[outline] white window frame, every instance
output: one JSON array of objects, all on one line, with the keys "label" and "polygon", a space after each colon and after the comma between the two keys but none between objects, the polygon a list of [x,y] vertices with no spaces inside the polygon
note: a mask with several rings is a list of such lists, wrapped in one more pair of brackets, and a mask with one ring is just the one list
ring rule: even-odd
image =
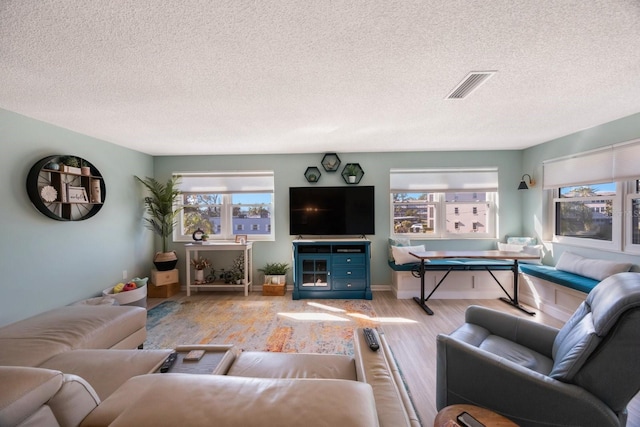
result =
[{"label": "white window frame", "polygon": [[[275,206],[274,171],[244,171],[242,172],[206,172],[200,173],[188,172],[172,174],[184,177],[181,181],[194,182],[197,187],[185,189],[185,183],[181,182],[181,191],[192,193],[203,193],[220,194],[222,198],[220,205],[220,223],[214,234],[209,236],[209,240],[235,241],[235,234],[246,234],[249,241],[275,241]],[[261,193],[270,194],[270,201],[268,205],[270,216],[270,227],[266,227],[267,234],[247,234],[242,223],[233,228],[233,208],[239,206],[247,206],[233,203],[233,195],[243,193],[252,194]],[[185,234],[183,209],[181,209],[174,228],[173,238],[174,242],[186,242],[193,241],[192,234]],[[182,197],[180,197],[177,207],[182,206]]]},{"label": "white window frame", "polygon": [[640,216],[640,211],[636,212],[633,209],[633,199],[640,199],[640,191],[636,191],[636,184],[635,180],[626,183],[625,187],[626,193],[624,198],[625,202],[624,219],[624,246],[623,251],[630,254],[640,255],[640,244],[633,244],[633,216]]},{"label": "white window frame", "polygon": [[[390,234],[395,236],[409,237],[413,239],[494,239],[497,235],[498,185],[498,168],[477,168],[475,169],[414,169],[410,170],[394,169],[390,170]],[[482,201],[488,205],[486,232],[471,231],[467,233],[447,232],[446,227],[447,218],[446,213],[447,202],[445,200],[445,193],[486,193],[486,201]],[[400,193],[428,193],[433,194],[433,201],[427,200],[421,203],[432,205],[428,209],[434,209],[436,219],[433,232],[410,233],[395,233],[394,206],[393,195]],[[457,221],[455,213],[452,212],[450,220]],[[472,204],[478,202],[458,202],[464,204]]]},{"label": "white window frame", "polygon": [[[620,183],[616,183],[616,195],[612,198],[612,241],[584,238],[580,238],[558,235],[556,233],[557,228],[556,203],[587,202],[595,199],[599,200],[608,199],[608,197],[598,196],[590,197],[568,198],[559,198],[559,189],[555,189],[550,191],[552,198],[550,205],[552,222],[552,241],[560,244],[611,251],[621,251],[622,222],[620,213],[622,212],[622,193]],[[591,184],[586,183],[587,186]]]}]

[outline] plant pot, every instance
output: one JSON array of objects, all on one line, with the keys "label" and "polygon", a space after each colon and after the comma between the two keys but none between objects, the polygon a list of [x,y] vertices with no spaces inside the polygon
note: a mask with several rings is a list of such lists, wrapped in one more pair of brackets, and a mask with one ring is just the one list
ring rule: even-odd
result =
[{"label": "plant pot", "polygon": [[265,275],[265,284],[285,284],[286,282],[286,275]]},{"label": "plant pot", "polygon": [[175,251],[169,252],[157,252],[154,257],[153,263],[158,271],[164,271],[173,270],[177,264],[178,260],[177,255]]},{"label": "plant pot", "polygon": [[358,178],[354,175],[349,175],[348,178],[349,183],[354,183],[356,182],[356,178]]},{"label": "plant pot", "polygon": [[195,280],[198,282],[204,282],[204,270],[200,270],[196,269],[195,272]]},{"label": "plant pot", "polygon": [[86,176],[91,176],[90,167],[86,166],[87,167],[81,167],[81,175]]}]

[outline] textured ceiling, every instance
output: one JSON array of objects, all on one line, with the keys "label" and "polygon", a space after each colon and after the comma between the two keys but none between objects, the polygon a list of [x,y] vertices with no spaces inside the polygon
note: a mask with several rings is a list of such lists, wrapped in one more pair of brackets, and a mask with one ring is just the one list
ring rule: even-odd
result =
[{"label": "textured ceiling", "polygon": [[[0,107],[15,112],[153,155],[202,154],[519,149],[640,112],[640,2],[636,0],[465,0],[244,0],[0,0]],[[466,99],[444,99],[470,71],[498,71]]]}]

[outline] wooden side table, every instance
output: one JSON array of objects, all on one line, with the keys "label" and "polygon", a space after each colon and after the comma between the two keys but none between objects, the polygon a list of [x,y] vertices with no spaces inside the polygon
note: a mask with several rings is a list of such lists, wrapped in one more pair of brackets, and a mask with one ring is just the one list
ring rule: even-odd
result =
[{"label": "wooden side table", "polygon": [[478,406],[463,404],[456,405],[453,405],[443,408],[437,415],[434,422],[434,427],[456,427],[461,425],[457,421],[457,416],[461,413],[466,411],[484,425],[488,427],[517,427],[518,425],[503,416],[492,411]]}]

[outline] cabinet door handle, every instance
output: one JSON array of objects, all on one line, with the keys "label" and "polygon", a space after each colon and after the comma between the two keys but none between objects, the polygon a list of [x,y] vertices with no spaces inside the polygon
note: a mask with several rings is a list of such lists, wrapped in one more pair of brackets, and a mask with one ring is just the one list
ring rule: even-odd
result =
[{"label": "cabinet door handle", "polygon": [[352,273],[353,272],[349,271],[348,270],[347,275],[351,275]]},{"label": "cabinet door handle", "polygon": [[347,287],[352,287],[352,284],[351,283],[347,283]]},{"label": "cabinet door handle", "polygon": [[346,262],[349,263],[351,262],[351,258],[347,258]]}]

